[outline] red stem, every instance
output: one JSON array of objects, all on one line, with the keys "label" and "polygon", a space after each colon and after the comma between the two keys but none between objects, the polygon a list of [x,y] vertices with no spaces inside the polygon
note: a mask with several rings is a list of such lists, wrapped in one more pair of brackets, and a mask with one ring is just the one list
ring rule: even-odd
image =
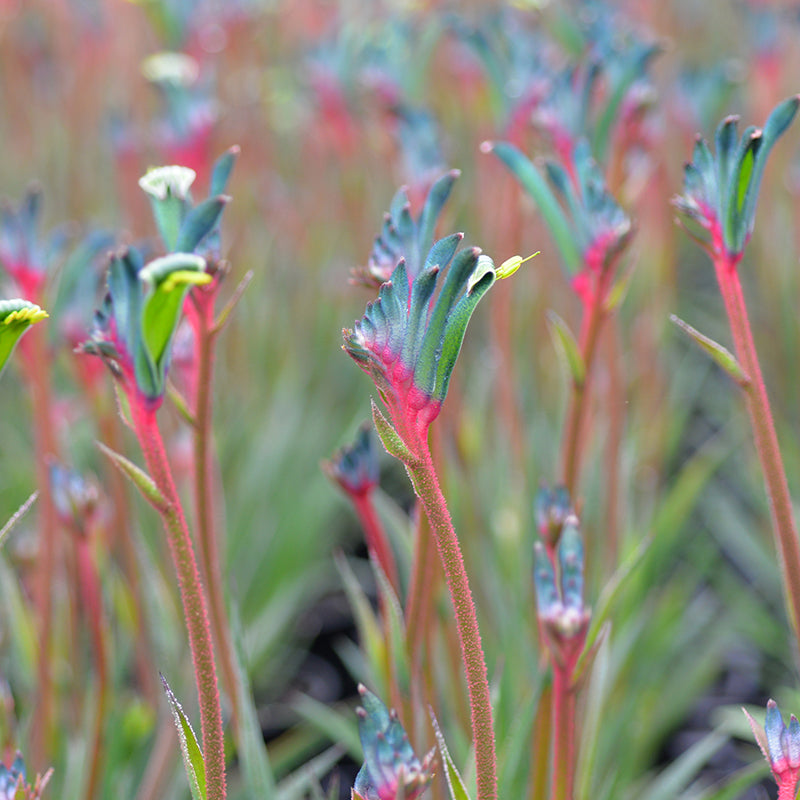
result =
[{"label": "red stem", "polygon": [[554,751],[551,790],[551,800],[572,800],[574,783],[575,753],[575,692],[571,682],[572,668],[560,665],[554,661],[553,668],[552,722]]},{"label": "red stem", "polygon": [[[214,318],[214,303],[217,293],[197,286],[191,293],[189,302],[194,302],[196,314],[191,315],[195,337],[195,354],[197,369],[197,379],[193,410],[195,422],[193,431],[194,471],[193,495],[202,575],[208,591],[212,630],[224,682],[231,704],[233,726],[241,745],[240,722],[241,718],[238,674],[234,661],[235,656],[225,602],[219,542],[213,499],[215,490],[212,451],[212,391],[214,360],[214,347],[217,331]],[[215,289],[220,283],[210,285]]]},{"label": "red stem", "polygon": [[161,513],[174,565],[176,570],[192,655],[200,709],[203,752],[208,800],[225,800],[225,761],[221,709],[208,612],[190,534],[168,462],[162,438],[157,423],[155,410],[138,398],[131,398],[131,409],[134,427],[151,477],[166,501],[166,507]]},{"label": "red stem", "polygon": [[453,605],[468,689],[475,754],[478,800],[497,800],[496,754],[491,701],[485,661],[475,608],[459,544],[445,500],[441,490],[427,443],[423,440],[419,449],[419,458],[406,465],[416,491],[424,506],[438,547]]},{"label": "red stem", "polygon": [[390,583],[395,593],[399,598],[400,586],[396,563],[385,531],[376,513],[371,491],[356,493],[351,493],[351,499],[364,532],[370,556],[378,565]]},{"label": "red stem", "polygon": [[49,485],[50,481],[48,461],[58,454],[52,412],[51,362],[48,354],[46,329],[35,326],[20,342],[21,364],[31,395],[35,450],[37,484],[40,488],[39,503],[39,547],[37,559],[38,572],[37,576],[36,597],[40,628],[37,670],[39,704],[31,739],[32,760],[37,764],[46,761],[54,730],[54,690],[51,668],[52,661],[53,615],[52,588],[55,584],[58,545],[57,532],[57,515]]},{"label": "red stem", "polygon": [[769,501],[770,512],[783,578],[785,599],[792,628],[797,640],[800,620],[800,548],[794,520],[792,504],[771,410],[756,351],[737,268],[740,257],[721,256],[714,259],[716,273],[730,325],[737,357],[749,381],[744,387],[745,399]]},{"label": "red stem", "polygon": [[[563,446],[563,467],[562,480],[571,497],[575,496],[580,469],[580,461],[582,453],[582,432],[587,405],[589,383],[600,332],[605,313],[603,305],[607,280],[602,282],[600,275],[595,275],[593,301],[585,304],[579,340],[579,350],[585,369],[583,382],[573,380],[571,396],[565,424]],[[612,271],[608,270],[609,276]]]}]

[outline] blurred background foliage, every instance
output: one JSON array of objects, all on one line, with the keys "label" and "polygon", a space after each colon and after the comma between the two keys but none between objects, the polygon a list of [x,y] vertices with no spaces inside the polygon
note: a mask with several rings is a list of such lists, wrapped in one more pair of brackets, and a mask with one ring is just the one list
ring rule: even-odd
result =
[{"label": "blurred background foliage", "polygon": [[[207,154],[240,144],[223,235],[231,289],[248,269],[256,274],[219,345],[215,422],[226,526],[225,571],[247,668],[278,781],[333,743],[356,760],[354,680],[382,687],[375,662],[352,646],[353,618],[333,556],[342,551],[370,596],[375,589],[354,515],[318,467],[369,415],[370,382],[340,352],[340,329],[360,316],[371,293],[349,282],[350,269],[364,265],[395,189],[405,183],[415,204],[430,180],[449,167],[462,170],[439,233],[462,230],[497,261],[541,249],[542,254],[494,291],[474,321],[442,416],[439,461],[476,598],[496,702],[502,796],[525,796],[531,754],[530,731],[541,689],[532,584],[533,498],[540,482],[556,476],[568,376],[546,326],[548,308],[575,325],[579,306],[560,268],[555,246],[532,205],[497,162],[479,151],[482,140],[508,137],[520,98],[546,62],[567,65],[594,42],[632,36],[661,50],[632,85],[642,98],[641,140],[606,170],[611,188],[637,228],[626,266],[634,270],[626,298],[602,339],[580,499],[592,598],[649,534],[653,541],[610,605],[611,629],[584,692],[580,797],[607,798],[707,797],[736,776],[749,783],[760,774],[745,725],[728,707],[763,702],[773,693],[788,711],[800,707],[765,499],[742,406],[730,381],[668,321],[672,312],[726,344],[724,314],[708,260],[674,224],[671,204],[696,131],[708,136],[725,113],[759,124],[776,102],[800,88],[800,15],[795,8],[770,3],[620,2],[495,3],[143,0],[6,0],[0,3],[0,191],[17,203],[33,180],[44,189],[44,231],[67,222],[71,244],[52,266],[46,291],[62,457],[106,486],[109,468],[93,443],[103,436],[75,378],[66,308],[87,325],[101,286],[85,282],[67,307],[71,250],[91,230],[113,231],[118,242],[154,237],[146,200],[135,181],[149,166],[172,160],[168,89],[143,77],[142,59],[164,49],[180,49],[195,58],[207,104],[183,110],[185,120],[208,114]],[[800,381],[798,377],[798,136],[791,130],[768,166],[754,239],[741,269],[792,489],[800,485]],[[146,701],[132,678],[130,593],[110,551],[102,553],[105,611],[113,636],[114,701],[108,727],[104,796],[136,796],[156,742],[172,741],[166,703]],[[0,736],[24,749],[33,704],[35,635],[26,577],[37,548],[33,511],[0,552]],[[55,670],[68,732],[51,750],[51,797],[81,798],[82,759],[92,698],[87,642],[60,602],[71,590],[66,579],[51,588],[60,610]],[[138,552],[154,659],[192,714],[192,683],[174,584],[157,518],[149,508],[137,507]],[[0,522],[8,518],[36,486],[30,407],[12,364],[0,385]],[[468,765],[468,725],[447,651],[436,662],[443,688],[438,716],[459,765]],[[400,465],[384,458],[380,510],[400,547],[408,543],[411,491]],[[178,472],[187,475],[187,439],[173,410],[163,411]],[[187,797],[173,744],[158,797]],[[534,126],[522,124],[518,141],[531,157],[549,154],[548,142]],[[415,731],[419,749],[433,741],[430,731]],[[300,782],[283,787],[288,795],[312,791]]]}]

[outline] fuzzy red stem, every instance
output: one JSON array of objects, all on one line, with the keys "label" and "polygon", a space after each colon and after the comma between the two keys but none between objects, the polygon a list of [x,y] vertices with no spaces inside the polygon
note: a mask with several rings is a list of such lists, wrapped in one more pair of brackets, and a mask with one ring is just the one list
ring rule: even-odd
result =
[{"label": "fuzzy red stem", "polygon": [[797,641],[800,619],[800,546],[793,516],[792,504],[771,410],[756,351],[737,268],[740,257],[720,256],[715,259],[715,269],[730,325],[737,357],[749,380],[744,389],[746,405],[769,499],[770,513],[783,577],[784,591],[790,621]]},{"label": "fuzzy red stem", "polygon": [[[192,316],[195,339],[195,356],[197,368],[196,394],[194,400],[194,419],[193,441],[194,457],[193,493],[201,569],[208,592],[212,628],[223,679],[231,704],[233,727],[241,744],[241,717],[238,673],[234,663],[235,656],[225,603],[219,542],[213,498],[215,489],[212,452],[212,391],[214,360],[214,347],[217,330],[214,317],[214,303],[217,293],[197,286],[190,296],[189,302],[194,302],[197,313]],[[212,286],[216,289],[219,284],[215,282]]]},{"label": "fuzzy red stem", "polygon": [[199,699],[203,752],[208,800],[224,800],[226,794],[224,744],[221,711],[209,618],[191,538],[169,465],[154,410],[137,398],[131,398],[131,409],[134,426],[151,477],[166,501],[167,507],[161,514],[178,579],[182,603],[187,626]]},{"label": "fuzzy red stem", "polygon": [[364,532],[370,555],[377,563],[391,585],[395,593],[399,598],[400,585],[396,563],[385,531],[376,513],[371,491],[350,494],[352,502]]},{"label": "fuzzy red stem", "polygon": [[496,754],[492,711],[487,672],[475,608],[459,544],[445,500],[441,490],[427,443],[422,441],[418,459],[406,465],[415,489],[423,504],[436,540],[452,601],[467,680],[475,754],[478,800],[497,800]]}]

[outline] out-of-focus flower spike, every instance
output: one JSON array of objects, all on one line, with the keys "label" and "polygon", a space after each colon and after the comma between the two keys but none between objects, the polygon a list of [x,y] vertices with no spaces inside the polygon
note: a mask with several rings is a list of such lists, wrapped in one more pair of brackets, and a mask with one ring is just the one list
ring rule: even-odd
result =
[{"label": "out-of-focus flower spike", "polygon": [[30,326],[48,317],[48,313],[37,305],[28,301],[19,299],[0,300],[0,373],[1,373],[19,339]]},{"label": "out-of-focus flower spike", "polygon": [[718,126],[715,135],[716,154],[712,155],[706,143],[700,139],[695,143],[692,162],[685,166],[683,194],[673,199],[675,207],[710,233],[709,247],[718,255],[726,255],[734,263],[738,262],[753,231],[758,193],[767,158],[775,143],[791,124],[800,105],[800,94],[781,102],[771,113],[762,131],[749,126],[737,141],[737,117],[726,117]]},{"label": "out-of-focus flower spike", "polygon": [[583,611],[583,586],[584,560],[582,540],[578,527],[578,519],[572,515],[565,522],[558,546],[558,554],[563,601],[565,608]]},{"label": "out-of-focus flower spike", "polygon": [[359,721],[359,733],[364,753],[365,762],[357,776],[353,790],[355,795],[368,800],[413,800],[423,792],[433,776],[433,749],[421,762],[415,755],[406,734],[395,713],[389,711],[379,698],[360,685],[359,690],[363,707],[357,710]]},{"label": "out-of-focus flower spike", "polygon": [[342,448],[335,453],[329,461],[323,463],[323,469],[330,478],[336,482],[349,494],[365,494],[378,485],[379,469],[378,453],[370,423],[365,423],[359,427],[355,440],[351,445]]},{"label": "out-of-focus flower spike", "polygon": [[534,584],[536,593],[538,614],[540,618],[549,618],[558,614],[562,610],[562,605],[556,582],[555,570],[541,542],[536,542],[534,546]]}]

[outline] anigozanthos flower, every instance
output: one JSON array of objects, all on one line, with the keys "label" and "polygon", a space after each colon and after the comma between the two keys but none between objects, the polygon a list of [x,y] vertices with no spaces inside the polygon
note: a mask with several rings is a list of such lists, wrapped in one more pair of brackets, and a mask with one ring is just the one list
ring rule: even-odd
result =
[{"label": "anigozanthos flower", "polygon": [[404,260],[407,276],[413,281],[424,266],[426,255],[434,241],[435,228],[443,207],[450,194],[454,183],[460,174],[459,170],[452,170],[441,177],[431,186],[419,216],[415,220],[411,214],[411,206],[406,188],[401,188],[395,195],[387,212],[380,232],[376,238],[366,267],[353,270],[354,281],[366,285],[378,287],[390,279],[400,260]]},{"label": "anigozanthos flower", "polygon": [[607,301],[611,293],[614,268],[620,255],[629,243],[633,230],[631,220],[608,190],[604,177],[591,154],[587,140],[581,139],[573,148],[572,162],[567,165],[549,161],[546,166],[547,178],[558,195],[558,199],[537,168],[518,148],[507,142],[484,143],[481,150],[494,153],[516,177],[535,201],[558,247],[566,270],[571,279],[573,288],[585,305]]},{"label": "anigozanthos flower", "polygon": [[[439,414],[470,318],[476,306],[498,277],[493,261],[474,247],[455,253],[464,235],[457,232],[434,243],[417,276],[411,278],[404,259],[397,265],[389,281],[383,284],[376,300],[368,304],[364,317],[343,333],[345,350],[372,378],[385,404],[397,433],[412,453],[417,449],[418,442],[426,436],[429,425]],[[444,278],[437,296],[435,292],[442,273]]]},{"label": "anigozanthos flower", "polygon": [[205,273],[205,259],[189,253],[174,253],[154,260],[145,265],[141,255],[135,248],[127,248],[113,255],[108,273],[108,290],[102,305],[96,313],[89,340],[81,347],[85,352],[101,356],[128,393],[134,389],[146,403],[156,408],[161,404],[166,388],[166,376],[170,360],[172,341],[185,295],[191,286],[209,282],[212,278]]},{"label": "anigozanthos flower", "polygon": [[357,709],[359,720],[359,733],[365,761],[356,778],[352,793],[354,800],[413,800],[420,795],[431,781],[433,774],[435,748],[420,761],[413,751],[407,735],[394,710],[389,711],[378,697],[360,685],[359,690],[362,700],[363,707]]},{"label": "anigozanthos flower", "polygon": [[785,725],[780,711],[775,701],[770,699],[767,704],[765,723],[762,729],[748,712],[744,711],[759,746],[769,765],[774,778],[779,788],[778,800],[794,800],[798,781],[800,777],[800,723],[795,716],[791,714],[789,725]]},{"label": "anigozanthos flower", "polygon": [[753,231],[758,194],[761,180],[769,153],[776,142],[792,122],[800,105],[800,94],[781,102],[771,113],[763,129],[749,126],[739,138],[737,129],[739,118],[735,116],[726,117],[717,128],[715,136],[716,154],[712,154],[707,142],[699,136],[696,141],[691,162],[685,165],[683,194],[674,198],[673,203],[678,210],[698,223],[710,236],[709,241],[703,243],[712,259],[724,257],[733,267],[737,264]]},{"label": "anigozanthos flower", "polygon": [[343,447],[334,454],[330,460],[323,463],[323,471],[349,495],[365,495],[378,485],[379,477],[379,465],[377,448],[370,423],[366,423],[360,427],[353,443]]},{"label": "anigozanthos flower", "polygon": [[52,770],[48,771],[44,776],[37,775],[33,785],[27,782],[25,766],[21,754],[17,753],[13,762],[9,768],[0,760],[0,800],[40,800],[43,791],[49,780]]},{"label": "anigozanthos flower", "polygon": [[12,299],[8,300],[0,300],[0,373],[1,373],[19,339],[30,326],[48,317],[48,313],[34,303],[20,299]]},{"label": "anigozanthos flower", "polygon": [[567,671],[571,672],[583,648],[592,611],[584,605],[583,590],[584,557],[582,540],[577,517],[572,514],[565,519],[557,545],[546,548],[540,541],[535,544],[534,582],[537,600],[537,610],[538,618],[552,648],[554,656]]}]

